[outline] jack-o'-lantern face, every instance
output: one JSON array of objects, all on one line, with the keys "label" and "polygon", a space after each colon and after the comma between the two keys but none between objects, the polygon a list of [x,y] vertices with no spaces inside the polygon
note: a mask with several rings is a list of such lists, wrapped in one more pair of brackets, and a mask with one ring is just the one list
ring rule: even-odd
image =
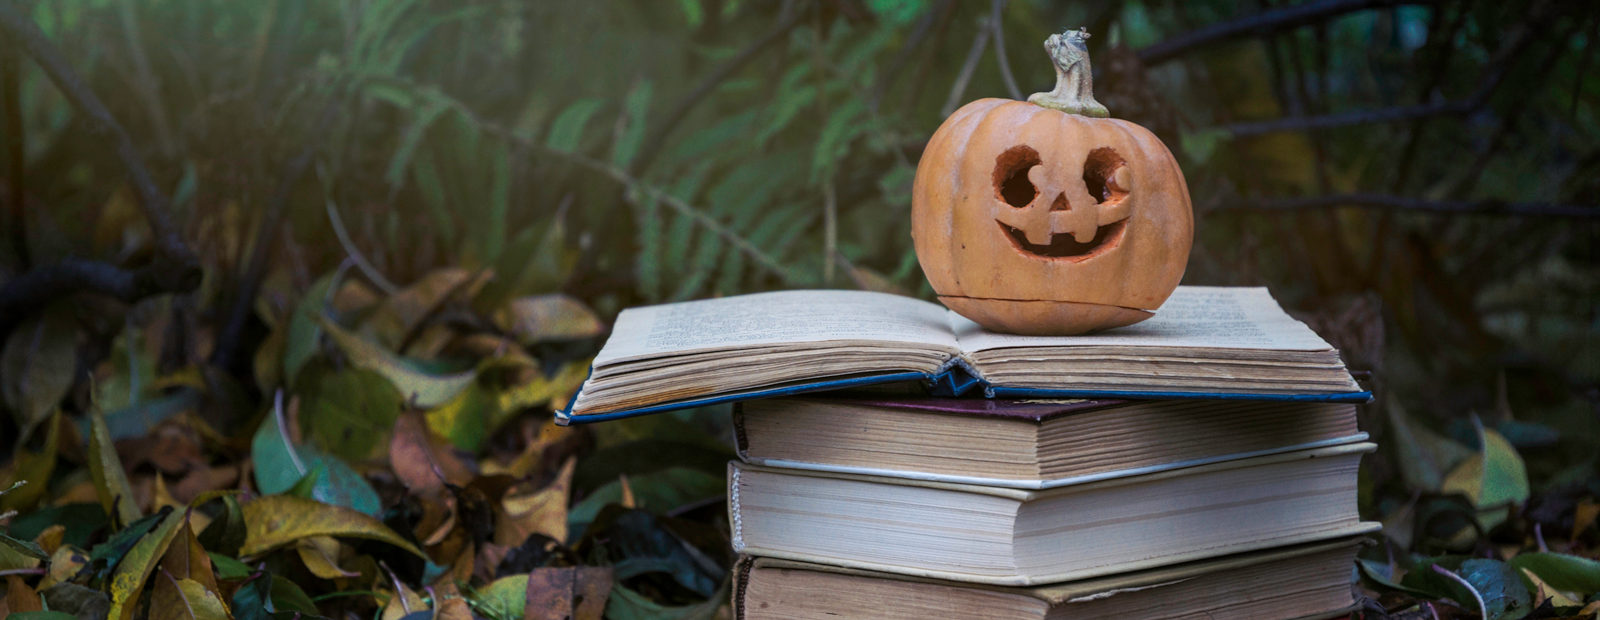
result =
[{"label": "jack-o'-lantern face", "polygon": [[1017,251],[1049,259],[1076,262],[1088,259],[1115,248],[1121,243],[1130,213],[1132,176],[1126,162],[1109,146],[1090,151],[1082,168],[1081,179],[1059,179],[1061,167],[1045,166],[1037,151],[1025,144],[1008,148],[997,158],[993,176],[996,202],[995,220]]}]

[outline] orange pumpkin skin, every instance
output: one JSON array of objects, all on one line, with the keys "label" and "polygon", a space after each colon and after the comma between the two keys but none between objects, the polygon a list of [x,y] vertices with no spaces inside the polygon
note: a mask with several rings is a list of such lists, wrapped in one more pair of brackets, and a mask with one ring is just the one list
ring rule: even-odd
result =
[{"label": "orange pumpkin skin", "polygon": [[1150,131],[1127,121],[1070,114],[1026,102],[1003,99],[981,99],[964,106],[948,118],[930,140],[919,163],[913,190],[913,238],[921,267],[944,305],[991,330],[1030,335],[1072,335],[1131,324],[1148,318],[1170,295],[1183,277],[1193,237],[1193,215],[1185,179],[1169,149]]}]

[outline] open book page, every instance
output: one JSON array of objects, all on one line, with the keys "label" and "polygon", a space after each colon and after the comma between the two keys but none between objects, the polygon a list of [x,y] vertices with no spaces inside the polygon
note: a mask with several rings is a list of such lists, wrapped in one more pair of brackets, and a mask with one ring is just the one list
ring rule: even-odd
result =
[{"label": "open book page", "polygon": [[626,361],[687,353],[789,343],[836,341],[863,341],[915,343],[950,352],[958,348],[942,306],[913,298],[875,292],[835,290],[801,290],[772,292],[627,309],[619,315],[613,332],[593,364],[597,367]]},{"label": "open book page", "polygon": [[1303,323],[1289,316],[1272,297],[1266,288],[1179,286],[1151,319],[1129,326],[1081,336],[1061,337],[1038,337],[991,333],[973,322],[952,312],[948,316],[963,351],[969,352],[1012,347],[1142,346],[1309,351],[1330,350],[1331,346]]}]

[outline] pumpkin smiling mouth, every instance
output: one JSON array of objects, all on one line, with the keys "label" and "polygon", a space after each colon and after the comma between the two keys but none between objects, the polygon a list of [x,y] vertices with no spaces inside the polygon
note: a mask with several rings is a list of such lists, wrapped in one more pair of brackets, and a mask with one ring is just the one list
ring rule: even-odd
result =
[{"label": "pumpkin smiling mouth", "polygon": [[1098,227],[1094,238],[1085,243],[1078,243],[1070,233],[1053,234],[1049,243],[1043,244],[1030,243],[1024,231],[1001,222],[996,222],[1017,250],[1037,256],[1077,262],[1102,254],[1119,245],[1124,235],[1128,218]]}]

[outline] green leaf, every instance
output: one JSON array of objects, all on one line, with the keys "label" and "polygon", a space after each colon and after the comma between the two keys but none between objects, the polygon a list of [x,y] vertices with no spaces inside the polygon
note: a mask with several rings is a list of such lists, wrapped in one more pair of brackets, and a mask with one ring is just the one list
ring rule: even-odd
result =
[{"label": "green leaf", "polygon": [[812,168],[813,180],[827,177],[849,153],[851,142],[858,136],[868,130],[869,120],[858,120],[866,111],[865,105],[860,99],[851,99],[831,112],[817,140],[813,155]]},{"label": "green leaf", "polygon": [[255,463],[254,472],[258,489],[265,494],[283,493],[289,491],[316,469],[322,469],[327,475],[315,477],[310,493],[312,499],[376,515],[381,509],[380,500],[370,484],[341,460],[322,453],[313,446],[295,446],[290,443],[280,401],[274,408],[273,413],[265,418],[252,440],[252,456]]},{"label": "green leaf", "polygon": [[[675,508],[702,500],[723,495],[727,490],[725,477],[690,468],[674,467],[665,470],[629,478],[629,487],[632,491],[637,508],[658,514],[664,514]],[[569,532],[583,532],[604,506],[621,502],[623,495],[621,480],[615,480],[600,487],[570,509],[568,514]]]},{"label": "green leaf", "polygon": [[440,171],[430,150],[425,149],[416,154],[413,159],[413,177],[417,185],[423,204],[427,207],[437,229],[437,237],[441,242],[452,245],[456,238],[455,223],[451,213],[444,184]]},{"label": "green leaf", "polygon": [[19,540],[1,532],[0,534],[0,544],[24,555],[33,557],[37,559],[44,560],[50,557],[39,545],[31,541],[27,541]]},{"label": "green leaf", "polygon": [[474,382],[475,371],[442,376],[435,375],[420,369],[413,363],[344,329],[324,316],[319,315],[317,319],[322,328],[332,337],[354,366],[375,371],[390,381],[407,402],[421,408],[432,408],[450,400]]},{"label": "green leaf", "polygon": [[138,520],[142,515],[115,448],[103,416],[98,406],[91,404],[91,426],[89,460],[91,475],[97,497],[107,514],[115,517],[112,522],[119,524],[127,524]]},{"label": "green leaf", "polygon": [[1502,561],[1486,559],[1472,559],[1463,563],[1457,573],[1477,590],[1483,600],[1489,620],[1520,617],[1531,611],[1532,596],[1515,570]]},{"label": "green leaf", "polygon": [[637,154],[646,132],[646,120],[653,92],[653,86],[651,80],[641,80],[632,87],[624,100],[623,113],[626,119],[624,129],[613,144],[612,164],[626,170]]},{"label": "green leaf", "polygon": [[251,567],[230,556],[212,552],[207,553],[217,573],[218,578],[224,580],[236,580],[248,577],[254,571]]},{"label": "green leaf", "polygon": [[77,330],[69,312],[45,311],[23,322],[12,331],[0,353],[0,393],[6,406],[14,415],[18,426],[24,434],[52,414],[73,383],[77,366]]},{"label": "green leaf", "polygon": [[1486,429],[1474,418],[1480,440],[1481,452],[1466,459],[1450,472],[1441,485],[1441,490],[1446,493],[1459,493],[1466,496],[1479,510],[1478,520],[1485,530],[1491,529],[1505,520],[1509,513],[1507,506],[1524,504],[1531,494],[1525,465],[1512,445],[1495,431]]},{"label": "green leaf", "polygon": [[388,433],[403,408],[403,399],[392,383],[382,375],[368,369],[351,368],[337,372],[329,371],[308,373],[297,391],[302,397],[300,418],[306,421],[309,438],[316,446],[336,456],[351,461],[358,461],[375,456],[384,444]]},{"label": "green leaf", "polygon": [[302,367],[318,350],[318,343],[321,330],[315,318],[321,315],[329,297],[329,293],[335,273],[331,272],[324,275],[309,287],[290,315],[283,359],[283,380],[286,385],[293,386]]},{"label": "green leaf", "polygon": [[1433,596],[1425,591],[1405,586],[1393,581],[1390,568],[1387,564],[1372,560],[1358,558],[1357,562],[1363,576],[1375,583],[1390,590],[1400,591],[1419,596],[1430,597]]},{"label": "green leaf", "polygon": [[[198,536],[202,546],[211,551],[229,556],[236,555],[246,536],[246,531],[241,508],[236,497],[230,494],[221,496],[218,500],[222,503],[223,509]],[[194,505],[199,506],[201,502],[196,501]]]},{"label": "green leaf", "polygon": [[77,616],[58,611],[33,611],[29,612],[15,612],[7,617],[15,620],[79,620]]},{"label": "green leaf", "polygon": [[313,600],[297,585],[289,579],[279,578],[273,578],[269,589],[271,601],[276,612],[299,612],[307,614],[317,614],[318,610]]},{"label": "green leaf", "polygon": [[[1520,554],[1509,561],[1510,566],[1517,570],[1526,569],[1535,574],[1549,586],[1562,591],[1592,594],[1600,591],[1600,562],[1581,557],[1566,554],[1542,552]],[[1533,587],[1524,580],[1526,586]]]},{"label": "green leaf", "polygon": [[726,598],[727,583],[725,580],[722,590],[700,603],[682,606],[666,606],[655,602],[641,594],[619,583],[613,589],[605,613],[606,620],[707,620],[714,617]]},{"label": "green leaf", "polygon": [[545,145],[552,150],[570,152],[576,151],[582,138],[582,134],[590,119],[603,106],[604,100],[599,98],[584,98],[572,103],[559,114],[554,120]]},{"label": "green leaf", "polygon": [[24,539],[35,539],[45,528],[58,523],[67,527],[62,543],[86,549],[95,532],[106,525],[107,515],[98,503],[73,503],[57,506],[46,506],[24,515],[14,518],[9,530],[11,535]]},{"label": "green leaf", "polygon": [[1394,444],[1399,452],[1398,460],[1402,475],[1411,488],[1427,492],[1436,492],[1441,488],[1445,472],[1472,455],[1472,450],[1452,441],[1412,421],[1405,410],[1396,399],[1391,398],[1386,401],[1384,408],[1388,415],[1390,426],[1396,436]]},{"label": "green leaf", "polygon": [[529,575],[524,574],[503,577],[478,590],[468,601],[476,613],[490,620],[521,620],[526,606],[526,593]]}]

